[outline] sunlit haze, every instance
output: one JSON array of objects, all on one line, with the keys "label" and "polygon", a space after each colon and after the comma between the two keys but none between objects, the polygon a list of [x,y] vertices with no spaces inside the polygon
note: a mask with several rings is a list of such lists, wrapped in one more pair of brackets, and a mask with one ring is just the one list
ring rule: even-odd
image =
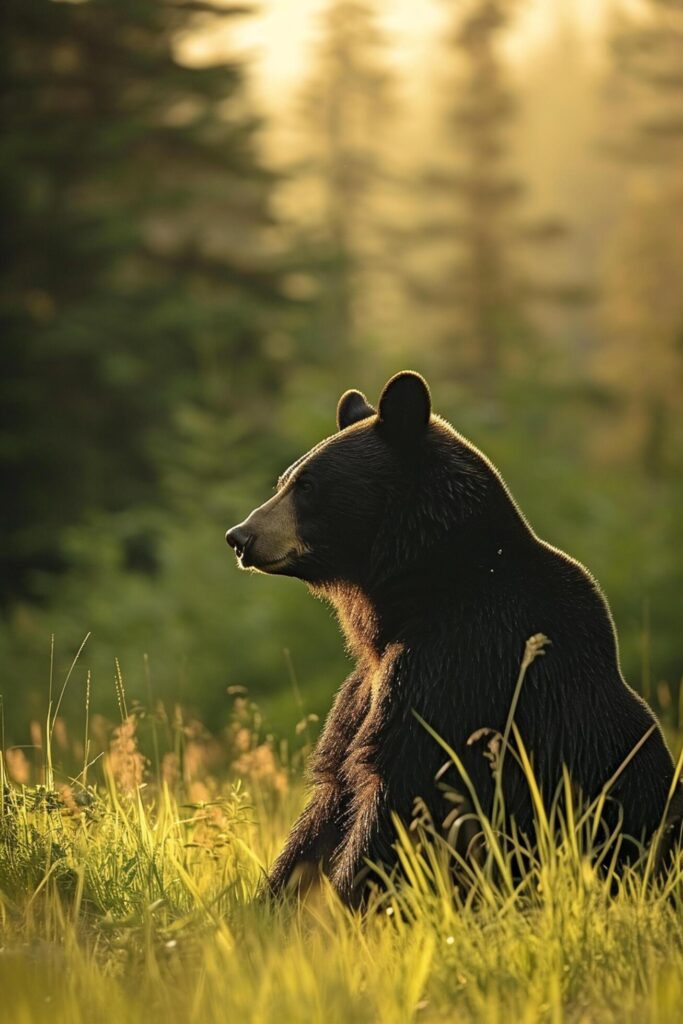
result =
[{"label": "sunlit haze", "polygon": [[[268,105],[277,106],[287,101],[291,91],[300,81],[315,40],[320,17],[327,5],[326,0],[264,0],[254,14],[236,23],[230,18],[222,31],[198,35],[186,41],[183,47],[183,56],[194,63],[203,63],[237,51],[252,58],[256,88]],[[444,24],[453,15],[449,5],[440,0],[393,0],[392,3],[377,4],[378,17],[387,38],[392,60],[411,73],[413,82],[418,87],[432,60],[428,53]],[[517,23],[510,36],[509,53],[513,60],[522,60],[533,53],[561,24],[564,19],[571,19],[585,32],[587,44],[597,36],[611,6],[605,0],[530,0],[521,5]]]}]

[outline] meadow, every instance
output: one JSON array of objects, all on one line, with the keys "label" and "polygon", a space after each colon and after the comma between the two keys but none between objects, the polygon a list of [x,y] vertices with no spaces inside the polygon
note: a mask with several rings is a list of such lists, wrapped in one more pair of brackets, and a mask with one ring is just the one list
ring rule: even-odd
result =
[{"label": "meadow", "polygon": [[384,876],[364,915],[347,911],[324,885],[300,902],[270,903],[258,897],[267,871],[306,798],[304,765],[334,690],[349,670],[336,622],[298,581],[237,573],[223,535],[269,495],[283,469],[333,430],[340,393],[360,387],[372,401],[397,370],[414,367],[431,382],[436,410],[494,460],[537,534],[577,558],[599,578],[617,623],[623,675],[653,707],[677,757],[683,745],[681,636],[683,465],[683,178],[683,1],[677,0],[394,2],[367,0],[134,0],[4,0],[0,154],[0,331],[3,359],[0,398],[0,1024],[288,1022],[669,1022],[683,1020],[683,863],[659,878],[651,853],[618,880],[592,808],[572,808],[572,820],[537,802],[539,849],[528,849],[495,818],[484,824],[480,859],[464,864],[423,811],[396,835],[402,875]]},{"label": "meadow", "polygon": [[[231,724],[217,737],[176,708],[170,717],[161,707],[128,709],[121,675],[116,688],[122,718],[117,727],[86,715],[75,734],[52,706],[44,725],[34,722],[35,758],[14,747],[3,754],[0,829],[0,981],[5,1021],[92,1024],[96,1022],[257,1022],[560,1021],[669,1022],[679,1019],[683,996],[683,858],[665,878],[656,876],[652,850],[617,880],[612,870],[610,847],[597,837],[591,808],[543,808],[529,764],[524,768],[535,800],[539,842],[532,850],[493,819],[482,824],[484,856],[465,862],[424,815],[396,831],[401,875],[383,873],[364,913],[348,911],[324,883],[301,900],[273,902],[260,895],[265,873],[306,796],[301,771],[310,747],[309,718],[302,719],[294,749],[264,733],[258,710],[244,694],[235,694]],[[83,757],[79,773],[59,768]],[[524,873],[513,870],[523,857]]]}]

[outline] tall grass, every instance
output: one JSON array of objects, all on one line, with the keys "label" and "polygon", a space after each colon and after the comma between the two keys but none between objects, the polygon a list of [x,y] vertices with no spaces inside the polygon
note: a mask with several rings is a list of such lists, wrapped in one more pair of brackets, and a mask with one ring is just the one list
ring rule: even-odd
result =
[{"label": "tall grass", "polygon": [[[363,915],[345,909],[325,882],[302,903],[270,903],[253,900],[263,876],[305,797],[299,775],[246,726],[241,707],[230,735],[231,753],[225,764],[200,778],[197,729],[165,754],[155,731],[154,765],[145,762],[138,745],[138,719],[126,713],[99,761],[86,772],[60,785],[54,757],[44,752],[45,773],[36,785],[13,783],[1,757],[0,878],[0,1019],[19,1024],[40,1021],[68,1024],[103,1022],[286,1022],[519,1021],[680,1021],[683,1002],[683,866],[680,860],[665,877],[654,871],[654,850],[644,851],[641,863],[616,876],[610,863],[614,844],[594,827],[601,804],[576,807],[568,777],[560,800],[544,807],[511,713],[504,733],[493,746],[492,770],[502,773],[505,757],[518,757],[534,798],[539,840],[533,847],[505,824],[504,808],[499,800],[490,818],[478,813],[480,837],[465,856],[456,841],[467,814],[456,814],[446,834],[421,810],[410,827],[396,821],[398,870],[376,873],[380,884]],[[56,737],[56,708],[48,720],[45,745]],[[457,752],[444,749],[444,756],[457,763]]]}]

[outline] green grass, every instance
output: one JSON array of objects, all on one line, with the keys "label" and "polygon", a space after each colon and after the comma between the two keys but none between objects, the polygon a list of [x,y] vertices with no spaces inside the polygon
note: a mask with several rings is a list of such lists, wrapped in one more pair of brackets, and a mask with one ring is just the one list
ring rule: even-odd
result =
[{"label": "green grass", "polygon": [[682,876],[664,886],[644,884],[641,874],[628,877],[616,896],[586,862],[559,845],[533,868],[522,894],[482,877],[477,898],[454,899],[435,847],[418,848],[407,832],[401,837],[401,852],[409,881],[375,902],[365,917],[345,911],[325,888],[302,905],[265,906],[252,903],[265,864],[270,861],[303,797],[299,786],[277,798],[263,786],[256,801],[239,785],[225,783],[210,805],[183,806],[166,790],[120,795],[111,784],[82,812],[52,806],[39,791],[6,793],[2,822],[0,982],[5,1019],[13,1021],[90,1022],[335,1021],[545,1020],[670,1021],[679,1019],[683,996]]},{"label": "green grass", "polygon": [[[537,851],[525,850],[519,838],[502,837],[497,820],[485,824],[486,848],[480,859],[460,860],[424,814],[414,829],[398,828],[397,842],[404,881],[388,876],[364,915],[345,910],[325,884],[303,901],[272,905],[255,899],[259,885],[305,797],[298,770],[284,769],[273,744],[248,731],[243,706],[222,748],[229,750],[220,767],[215,741],[193,727],[184,729],[184,746],[158,756],[161,738],[155,736],[154,764],[145,764],[138,748],[141,718],[126,718],[89,774],[60,787],[52,756],[46,755],[41,777],[52,786],[21,785],[2,776],[0,828],[0,1018],[14,1024],[95,1024],[99,1022],[182,1024],[221,1022],[340,1022],[475,1021],[670,1022],[680,1020],[683,1003],[683,862],[665,879],[654,880],[651,855],[617,882],[605,857],[602,872],[592,865],[599,852],[591,814],[536,807],[541,839]],[[521,879],[511,869],[522,854],[529,868]],[[451,875],[454,866],[467,884],[456,890]],[[46,731],[54,743],[57,732],[52,718]]]}]

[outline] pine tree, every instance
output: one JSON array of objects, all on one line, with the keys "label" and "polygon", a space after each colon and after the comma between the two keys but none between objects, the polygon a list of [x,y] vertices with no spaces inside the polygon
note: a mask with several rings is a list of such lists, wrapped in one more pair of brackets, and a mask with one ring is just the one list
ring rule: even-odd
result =
[{"label": "pine tree", "polygon": [[683,0],[647,0],[644,11],[640,15],[623,20],[614,37],[614,51],[620,73],[629,78],[636,87],[635,106],[633,121],[633,146],[629,148],[629,155],[633,159],[666,163],[673,159],[680,170],[683,153]]},{"label": "pine tree", "polygon": [[371,288],[371,275],[381,262],[383,242],[378,213],[378,196],[387,179],[382,147],[387,122],[393,109],[391,79],[383,63],[383,38],[376,24],[373,6],[363,0],[331,0],[323,16],[321,37],[311,77],[304,90],[302,108],[305,130],[303,180],[308,196],[317,195],[317,211],[313,218],[318,250],[321,256],[321,331],[327,347],[342,356],[366,329],[368,310],[363,308],[363,298]]},{"label": "pine tree", "polygon": [[625,113],[618,137],[612,130],[616,153],[628,171],[628,189],[607,266],[604,337],[596,368],[621,400],[626,415],[618,428],[622,444],[635,450],[645,471],[652,477],[663,477],[683,451],[683,435],[680,424],[680,382],[683,377],[683,298],[680,287],[680,270],[683,252],[683,0],[650,0],[638,13],[620,19],[614,31],[615,81]]},{"label": "pine tree", "polygon": [[546,247],[564,235],[565,227],[557,219],[531,220],[524,214],[527,189],[511,165],[511,139],[518,103],[506,72],[502,46],[517,7],[516,0],[473,0],[456,6],[455,23],[447,39],[453,73],[444,125],[444,160],[434,164],[425,175],[425,202],[430,211],[414,239],[411,278],[415,294],[438,320],[437,330],[445,365],[461,373],[469,371],[484,389],[495,391],[503,376],[532,349],[533,328],[532,307],[537,301],[572,302],[583,296],[581,287],[548,281],[536,272],[528,251]]},{"label": "pine tree", "polygon": [[60,530],[96,509],[122,509],[156,497],[159,450],[172,448],[174,413],[181,403],[202,403],[232,414],[277,386],[277,372],[263,352],[276,317],[283,312],[269,204],[272,180],[256,158],[255,133],[259,126],[245,98],[243,68],[234,61],[205,67],[188,67],[177,55],[182,34],[209,28],[242,9],[209,0],[88,0],[78,4],[48,0],[7,0],[2,9],[0,184],[4,214],[1,248],[0,328],[3,338],[0,461],[3,482],[1,600],[17,593],[37,595],[34,572],[63,565]]}]

